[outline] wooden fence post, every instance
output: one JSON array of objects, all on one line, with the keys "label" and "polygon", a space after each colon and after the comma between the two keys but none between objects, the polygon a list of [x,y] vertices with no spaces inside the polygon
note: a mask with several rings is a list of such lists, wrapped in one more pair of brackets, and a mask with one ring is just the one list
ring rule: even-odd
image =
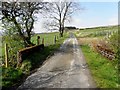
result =
[{"label": "wooden fence post", "polygon": [[5,42],[5,65],[7,69],[8,66],[8,46]]},{"label": "wooden fence post", "polygon": [[21,52],[18,51],[17,54],[17,68],[18,68],[22,61],[22,56]]},{"label": "wooden fence post", "polygon": [[42,38],[42,44],[44,44],[44,38]]},{"label": "wooden fence post", "polygon": [[37,45],[40,45],[40,36],[37,36]]},{"label": "wooden fence post", "polygon": [[56,45],[56,34],[54,38],[54,42]]}]

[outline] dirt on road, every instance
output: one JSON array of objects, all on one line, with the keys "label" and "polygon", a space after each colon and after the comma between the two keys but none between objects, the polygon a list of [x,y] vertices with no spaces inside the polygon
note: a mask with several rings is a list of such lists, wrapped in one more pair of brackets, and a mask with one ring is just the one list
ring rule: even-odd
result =
[{"label": "dirt on road", "polygon": [[78,44],[77,40],[73,34],[71,32],[70,37],[71,38],[66,39],[62,45],[61,46],[59,50],[50,58],[34,73],[28,77],[24,83],[20,86],[19,87],[18,89],[21,89],[28,88],[32,90],[34,88],[95,88],[96,86],[89,71],[87,64],[85,60],[82,52]]}]

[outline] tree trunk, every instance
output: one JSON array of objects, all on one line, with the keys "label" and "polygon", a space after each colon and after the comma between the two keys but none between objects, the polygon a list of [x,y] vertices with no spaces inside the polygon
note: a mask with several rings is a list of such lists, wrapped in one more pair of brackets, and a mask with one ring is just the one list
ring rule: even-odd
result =
[{"label": "tree trunk", "polygon": [[60,35],[60,37],[63,37],[63,30],[61,30]]},{"label": "tree trunk", "polygon": [[60,32],[60,37],[63,37],[64,29],[64,27],[62,25]]},{"label": "tree trunk", "polygon": [[26,37],[24,40],[25,46],[26,47],[33,45],[35,45],[31,42],[31,38],[30,37]]},{"label": "tree trunk", "polygon": [[63,33],[60,32],[60,37],[63,37]]},{"label": "tree trunk", "polygon": [[62,36],[62,31],[61,33],[62,29],[61,22],[60,23],[59,32],[61,38]]}]

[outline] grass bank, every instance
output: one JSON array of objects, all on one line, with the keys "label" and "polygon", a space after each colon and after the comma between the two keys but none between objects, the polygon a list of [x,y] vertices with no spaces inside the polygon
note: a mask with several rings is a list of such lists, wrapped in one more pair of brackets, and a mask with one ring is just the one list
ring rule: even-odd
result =
[{"label": "grass bank", "polygon": [[117,60],[113,61],[110,61],[105,58],[98,53],[97,53],[91,49],[88,45],[81,45],[82,50],[84,54],[86,60],[88,64],[90,70],[95,81],[97,85],[97,87],[102,88],[118,88],[118,87],[120,84],[118,82],[118,77],[119,79],[118,74]]},{"label": "grass bank", "polygon": [[[118,63],[119,60],[115,59],[117,60],[110,60],[106,58],[100,54],[95,50],[94,45],[97,45],[98,43],[104,46],[105,48],[105,44],[107,48],[115,50],[113,49],[115,48],[111,48],[111,45],[110,38],[112,35],[116,35],[116,33],[118,30],[118,26],[111,26],[107,27],[107,26],[105,27],[89,28],[83,29],[75,32],[75,34],[77,38],[84,55],[87,62],[92,75],[94,80],[95,80],[96,84],[98,88],[116,88],[120,87],[120,83],[118,79],[120,78],[118,71],[119,68]],[[116,41],[118,40],[114,39],[112,40],[116,40],[112,43],[117,44]]]}]

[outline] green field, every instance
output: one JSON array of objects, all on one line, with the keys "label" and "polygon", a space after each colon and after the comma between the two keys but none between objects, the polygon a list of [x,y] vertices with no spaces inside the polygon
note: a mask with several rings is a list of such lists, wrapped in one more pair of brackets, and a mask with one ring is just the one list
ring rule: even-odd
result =
[{"label": "green field", "polygon": [[118,26],[111,26],[107,27],[99,27],[95,28],[83,29],[78,30],[80,31],[75,32],[76,36],[79,37],[101,37],[109,35],[113,33],[118,32]]},{"label": "green field", "polygon": [[54,44],[55,34],[58,38],[59,40],[60,36],[59,38],[59,33],[57,32],[53,32],[55,33],[47,33],[35,34],[31,39],[31,41],[35,44],[37,44],[37,36],[40,36],[40,43],[42,43],[42,39],[44,38],[44,42],[45,46],[51,45]]}]

